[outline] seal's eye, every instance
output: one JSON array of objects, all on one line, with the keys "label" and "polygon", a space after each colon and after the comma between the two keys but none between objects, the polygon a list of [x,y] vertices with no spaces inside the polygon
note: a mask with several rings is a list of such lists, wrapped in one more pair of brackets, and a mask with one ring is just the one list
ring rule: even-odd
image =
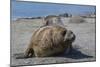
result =
[{"label": "seal's eye", "polygon": [[62,33],[63,37],[64,35],[65,37],[66,31],[65,29]]}]

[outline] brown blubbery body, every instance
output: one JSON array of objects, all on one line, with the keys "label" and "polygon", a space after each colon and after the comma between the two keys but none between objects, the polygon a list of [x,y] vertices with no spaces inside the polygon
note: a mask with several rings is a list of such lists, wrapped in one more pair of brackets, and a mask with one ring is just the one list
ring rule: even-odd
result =
[{"label": "brown blubbery body", "polygon": [[31,41],[26,51],[25,52],[25,57],[33,57],[31,56],[39,57],[43,57],[50,56],[64,52],[66,49],[69,53],[69,49],[70,50],[72,46],[72,42],[75,40],[75,36],[72,31],[70,31],[63,27],[57,25],[53,25],[51,26],[45,26],[40,28],[35,31],[31,39]]}]

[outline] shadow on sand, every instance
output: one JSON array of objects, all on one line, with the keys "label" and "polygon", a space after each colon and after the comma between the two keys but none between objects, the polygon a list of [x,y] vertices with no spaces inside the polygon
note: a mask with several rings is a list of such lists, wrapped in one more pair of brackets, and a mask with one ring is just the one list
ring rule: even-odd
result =
[{"label": "shadow on sand", "polygon": [[93,58],[93,56],[90,56],[85,54],[78,50],[73,48],[70,53],[66,54],[67,53],[62,53],[64,54],[58,56],[62,57],[70,58],[75,59],[80,59],[89,58]]},{"label": "shadow on sand", "polygon": [[[80,51],[74,48],[69,52],[71,53],[66,54],[66,52],[63,53],[63,54],[52,56],[50,57],[62,57],[75,59],[80,59],[89,58],[93,58],[93,56],[91,56],[84,54]],[[17,53],[13,55],[14,58],[19,59],[27,59],[29,58],[24,58],[24,54],[22,53]],[[47,57],[46,56],[46,58],[47,58]]]}]

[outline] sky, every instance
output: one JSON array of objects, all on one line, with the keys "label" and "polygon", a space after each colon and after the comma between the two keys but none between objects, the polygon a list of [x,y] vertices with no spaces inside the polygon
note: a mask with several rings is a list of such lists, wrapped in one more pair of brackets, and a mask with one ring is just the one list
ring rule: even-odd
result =
[{"label": "sky", "polygon": [[95,6],[85,5],[81,5],[67,4],[59,4],[49,3],[45,3],[31,2],[20,2],[13,0],[11,2],[11,16],[12,18],[27,17],[32,17],[43,16],[52,15],[56,15],[64,13],[67,13],[75,15],[82,15],[87,14],[94,13],[96,8]]}]

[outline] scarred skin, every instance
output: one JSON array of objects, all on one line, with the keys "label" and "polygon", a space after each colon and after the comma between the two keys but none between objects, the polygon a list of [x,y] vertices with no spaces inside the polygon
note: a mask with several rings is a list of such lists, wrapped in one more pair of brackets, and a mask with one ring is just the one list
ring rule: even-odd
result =
[{"label": "scarred skin", "polygon": [[53,55],[62,53],[66,51],[69,53],[72,47],[72,43],[75,39],[76,38],[74,33],[72,31],[68,30],[65,28],[61,26],[57,25],[52,25],[48,26],[49,25],[42,27],[38,29],[33,33],[30,43],[27,48],[24,55],[26,58],[35,56],[36,57],[44,57],[53,56]]}]

